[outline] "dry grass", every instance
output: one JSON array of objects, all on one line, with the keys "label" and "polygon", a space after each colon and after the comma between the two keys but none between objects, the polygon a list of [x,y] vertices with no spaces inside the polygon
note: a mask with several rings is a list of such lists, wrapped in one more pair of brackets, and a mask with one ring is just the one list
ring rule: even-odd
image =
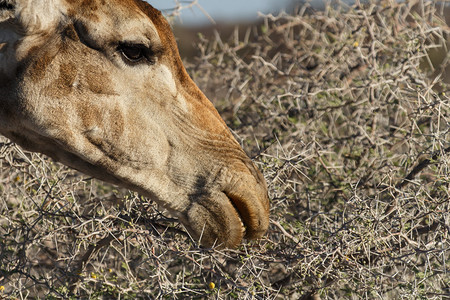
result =
[{"label": "dry grass", "polygon": [[434,2],[426,2],[422,15],[411,11],[408,4],[383,1],[356,7],[327,7],[325,11],[306,16],[303,9],[296,15],[266,16],[264,25],[225,41],[205,41],[199,45],[201,55],[188,68],[195,80],[214,102],[238,138],[263,171],[270,188],[271,205],[271,227],[263,240],[248,243],[235,250],[199,249],[183,232],[182,228],[138,195],[105,184],[68,169],[40,155],[24,152],[3,138],[0,148],[0,298],[40,298],[201,299],[407,299],[450,299],[450,101],[436,71],[434,80],[429,78],[423,68],[428,62],[430,49],[438,47],[447,51],[448,27],[436,16]]}]

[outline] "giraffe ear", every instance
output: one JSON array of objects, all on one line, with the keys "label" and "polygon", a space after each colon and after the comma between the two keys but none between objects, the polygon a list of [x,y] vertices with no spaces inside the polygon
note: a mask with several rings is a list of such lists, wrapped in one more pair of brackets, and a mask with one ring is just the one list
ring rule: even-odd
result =
[{"label": "giraffe ear", "polygon": [[66,38],[70,39],[74,41],[80,41],[80,39],[76,30],[73,24],[74,23],[71,23],[65,27],[62,33],[64,38]]}]

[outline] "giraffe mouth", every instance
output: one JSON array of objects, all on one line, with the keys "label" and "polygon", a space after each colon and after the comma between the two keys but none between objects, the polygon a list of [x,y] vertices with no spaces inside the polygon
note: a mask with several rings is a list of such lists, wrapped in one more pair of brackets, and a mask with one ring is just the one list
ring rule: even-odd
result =
[{"label": "giraffe mouth", "polygon": [[239,223],[242,233],[242,237],[246,236],[247,232],[247,228],[248,224],[246,222],[242,212],[241,211],[242,208],[239,208],[238,203],[241,202],[228,193],[227,192],[223,192],[230,202],[234,209],[238,217],[240,223]]},{"label": "giraffe mouth", "polygon": [[242,231],[243,236],[246,236],[248,224],[246,224],[245,217],[243,216],[244,212],[241,212],[242,209],[239,204],[241,201],[235,197],[226,192],[223,192],[230,202],[234,209],[237,215],[240,222],[240,226]]},{"label": "giraffe mouth", "polygon": [[255,198],[251,197],[247,197],[231,192],[223,192],[229,200],[237,215],[239,219],[242,232],[244,238],[249,239],[256,239],[261,237],[267,230],[267,226],[262,222],[265,209],[260,207],[256,204],[259,200]]}]

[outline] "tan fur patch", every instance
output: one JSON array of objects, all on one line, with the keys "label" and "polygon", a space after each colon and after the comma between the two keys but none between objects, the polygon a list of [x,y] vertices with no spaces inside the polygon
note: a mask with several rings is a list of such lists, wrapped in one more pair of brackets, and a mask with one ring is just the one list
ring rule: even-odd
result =
[{"label": "tan fur patch", "polygon": [[85,72],[85,78],[88,89],[92,92],[96,94],[102,94],[111,95],[115,94],[114,88],[111,85],[112,82],[107,72],[100,69],[100,68],[93,66],[87,66]]},{"label": "tan fur patch", "polygon": [[60,65],[59,76],[56,81],[52,83],[49,87],[49,93],[54,96],[59,97],[67,96],[69,94],[73,91],[73,84],[76,78],[77,74],[77,70],[76,66],[72,63],[63,63]]},{"label": "tan fur patch", "polygon": [[[38,56],[38,58],[34,61],[29,69],[30,70],[30,74],[29,75],[32,80],[32,81],[36,83],[41,81],[45,76],[47,69],[53,61],[54,57],[55,56],[51,55],[47,52]],[[34,47],[29,50],[29,53],[34,53],[38,52],[38,47]]]},{"label": "tan fur patch", "polygon": [[[100,20],[100,19],[96,12],[99,9],[97,1],[93,0],[82,0],[80,4],[79,9],[82,9],[83,11],[86,15],[86,17],[95,22],[101,21]],[[104,5],[104,3],[101,3],[101,5]]]},{"label": "tan fur patch", "polygon": [[76,112],[79,118],[82,122],[82,125],[84,130],[88,130],[92,129],[92,127],[100,125],[102,121],[101,115],[102,116],[100,109],[97,106],[93,105],[89,105],[89,103],[78,103],[80,104],[76,106]]},{"label": "tan fur patch", "polygon": [[113,140],[118,141],[122,137],[125,127],[125,122],[122,110],[118,107],[115,107],[112,111],[109,120],[111,131],[110,133]]}]

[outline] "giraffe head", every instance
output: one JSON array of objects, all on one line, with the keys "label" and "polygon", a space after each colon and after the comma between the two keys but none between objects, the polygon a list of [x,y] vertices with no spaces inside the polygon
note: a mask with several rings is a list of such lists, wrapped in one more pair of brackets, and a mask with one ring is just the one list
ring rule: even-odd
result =
[{"label": "giraffe head", "polygon": [[269,206],[265,179],[240,147],[211,103],[198,88],[185,71],[170,27],[160,12],[142,0],[0,0],[0,132],[26,149],[43,153],[67,165],[99,179],[129,188],[147,196],[166,208],[182,222],[194,239],[206,246],[215,244],[233,248],[244,238],[259,238],[267,231]]}]

